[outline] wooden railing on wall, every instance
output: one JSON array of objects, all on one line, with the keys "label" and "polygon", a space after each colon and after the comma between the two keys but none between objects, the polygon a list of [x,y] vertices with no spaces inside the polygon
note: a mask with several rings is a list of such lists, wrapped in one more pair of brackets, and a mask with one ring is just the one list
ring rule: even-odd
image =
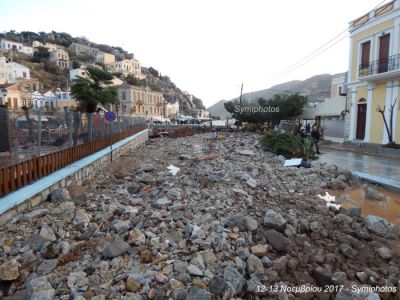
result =
[{"label": "wooden railing on wall", "polygon": [[114,135],[90,142],[70,147],[62,150],[37,157],[0,169],[0,198],[11,192],[12,192],[56,171],[78,160],[105,148],[111,144],[121,140],[141,131],[147,128],[146,124],[141,126],[118,133],[114,134]]}]

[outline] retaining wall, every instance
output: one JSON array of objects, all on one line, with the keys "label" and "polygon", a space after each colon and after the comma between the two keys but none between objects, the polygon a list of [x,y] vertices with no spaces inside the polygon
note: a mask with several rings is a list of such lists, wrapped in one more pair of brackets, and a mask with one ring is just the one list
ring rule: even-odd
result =
[{"label": "retaining wall", "polygon": [[[75,162],[68,166],[40,179],[33,183],[7,195],[0,199],[0,226],[22,213],[25,210],[33,207],[46,200],[51,192],[59,188],[66,187],[72,184],[81,184],[83,180],[91,177],[93,173],[103,167],[110,162],[111,156],[111,147],[108,147]],[[148,138],[148,129],[147,129],[113,144],[112,157],[115,159],[124,154],[129,150],[145,143]]]}]

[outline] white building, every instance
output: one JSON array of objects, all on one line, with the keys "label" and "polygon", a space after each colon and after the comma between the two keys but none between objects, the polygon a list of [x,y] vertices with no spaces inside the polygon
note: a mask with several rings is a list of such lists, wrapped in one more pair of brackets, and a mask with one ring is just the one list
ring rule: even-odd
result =
[{"label": "white building", "polygon": [[32,93],[32,97],[33,107],[36,109],[38,109],[44,106],[44,102],[45,98],[40,92],[36,91]]},{"label": "white building", "polygon": [[11,70],[13,74],[14,80],[23,79],[30,79],[30,69],[27,67],[20,64],[13,62],[11,62],[6,64],[6,67],[10,69]]},{"label": "white building", "polygon": [[10,50],[15,50],[19,52],[23,53],[29,56],[32,56],[33,54],[33,48],[31,47],[25,46],[21,43],[5,39],[1,39],[0,42],[0,47],[1,49]]},{"label": "white building", "polygon": [[174,102],[176,103],[167,103],[166,108],[167,117],[169,118],[173,116],[178,116],[179,114],[179,101]]},{"label": "white building", "polygon": [[69,76],[70,80],[71,81],[75,80],[78,76],[86,78],[87,76],[87,72],[85,67],[81,67],[79,68],[70,70],[69,72]]},{"label": "white building", "polygon": [[4,57],[0,57],[0,84],[11,83],[15,82],[15,79],[14,74],[11,69],[7,67],[6,58]]}]

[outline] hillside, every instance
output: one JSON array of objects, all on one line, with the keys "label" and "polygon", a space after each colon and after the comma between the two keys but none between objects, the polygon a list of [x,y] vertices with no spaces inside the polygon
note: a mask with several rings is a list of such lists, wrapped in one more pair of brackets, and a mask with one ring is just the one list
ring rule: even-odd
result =
[{"label": "hillside", "polygon": [[[0,38],[4,38],[18,42],[21,42],[28,46],[32,46],[33,41],[38,41],[42,43],[50,43],[60,46],[69,53],[70,60],[76,68],[93,62],[89,57],[80,57],[71,52],[67,47],[73,43],[78,43],[90,46],[98,49],[104,52],[114,54],[117,60],[130,59],[134,57],[134,54],[127,51],[121,47],[95,43],[90,41],[84,37],[72,37],[69,33],[51,31],[50,33],[41,32],[37,33],[28,31],[17,32],[12,31],[0,33]],[[58,88],[66,89],[69,83],[69,74],[68,70],[62,70],[55,65],[49,62],[47,58],[29,57],[21,53],[15,52],[11,52],[9,58],[31,69],[31,78],[37,78],[42,83],[43,91],[52,90]],[[190,100],[188,95],[180,90],[167,75],[162,75],[153,67],[142,67],[142,73],[147,77],[149,87],[153,90],[163,92],[165,98],[167,102],[172,103],[179,102],[182,114],[192,115],[194,109],[202,109],[204,106],[201,99],[193,96],[193,104]],[[146,85],[146,81],[133,80],[136,85]],[[127,80],[119,74],[113,74],[125,81]]]},{"label": "hillside", "polygon": [[[302,81],[298,80],[291,81],[276,85],[275,85],[270,88],[266,89],[243,94],[243,99],[250,101],[254,101],[260,98],[269,99],[273,97],[273,95],[286,92],[297,92],[307,96],[310,101],[321,101],[330,96],[331,83],[333,75],[327,74],[322,74],[314,76]],[[230,114],[224,110],[224,104],[227,100],[221,100],[207,109],[214,116],[220,116],[221,118],[225,118]],[[230,101],[238,99],[237,97],[230,100]]]}]

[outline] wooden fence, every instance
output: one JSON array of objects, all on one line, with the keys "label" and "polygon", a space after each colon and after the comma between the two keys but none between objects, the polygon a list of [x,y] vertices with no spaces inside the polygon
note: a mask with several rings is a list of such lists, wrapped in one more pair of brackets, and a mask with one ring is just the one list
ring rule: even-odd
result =
[{"label": "wooden fence", "polygon": [[147,128],[146,124],[141,126],[115,134],[113,136],[78,145],[62,150],[44,155],[39,157],[35,157],[26,161],[0,169],[0,197],[2,197],[9,193],[29,184],[62,168],[80,159],[107,147],[112,143],[119,141],[143,130]]}]

